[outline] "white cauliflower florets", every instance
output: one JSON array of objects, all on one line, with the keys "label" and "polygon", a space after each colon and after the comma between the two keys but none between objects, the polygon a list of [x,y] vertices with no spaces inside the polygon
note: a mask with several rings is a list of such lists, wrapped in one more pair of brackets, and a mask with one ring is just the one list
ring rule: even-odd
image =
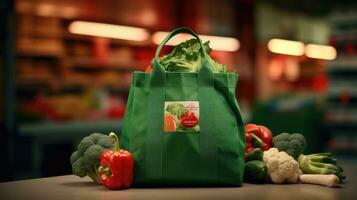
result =
[{"label": "white cauliflower florets", "polygon": [[277,183],[277,184],[286,182],[289,183],[297,183],[299,175],[303,172],[299,169],[299,165],[297,161],[292,157],[290,156],[285,152],[281,151],[281,152],[276,148],[270,148],[269,150],[265,151],[264,150],[263,160],[267,167],[268,171],[268,173],[273,183]]}]

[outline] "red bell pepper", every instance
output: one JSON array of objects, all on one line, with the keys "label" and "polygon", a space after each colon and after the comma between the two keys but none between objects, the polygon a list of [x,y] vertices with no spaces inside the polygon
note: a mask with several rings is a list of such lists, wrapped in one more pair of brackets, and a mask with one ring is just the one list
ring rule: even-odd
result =
[{"label": "red bell pepper", "polygon": [[247,124],[245,127],[246,147],[246,154],[248,154],[253,148],[258,147],[265,151],[269,149],[271,147],[272,143],[273,134],[272,133],[267,127],[261,125],[251,124]]},{"label": "red bell pepper", "polygon": [[115,140],[115,145],[114,150],[109,150],[102,153],[100,159],[100,165],[98,169],[100,182],[108,188],[111,189],[118,189],[129,188],[132,182],[133,178],[133,172],[134,162],[131,153],[123,149],[120,149],[119,142],[118,138],[115,133],[110,133],[109,136]]},{"label": "red bell pepper", "polygon": [[184,113],[180,116],[180,122],[184,127],[189,128],[195,127],[198,123],[198,119],[199,120],[195,113],[190,111],[188,111]]}]

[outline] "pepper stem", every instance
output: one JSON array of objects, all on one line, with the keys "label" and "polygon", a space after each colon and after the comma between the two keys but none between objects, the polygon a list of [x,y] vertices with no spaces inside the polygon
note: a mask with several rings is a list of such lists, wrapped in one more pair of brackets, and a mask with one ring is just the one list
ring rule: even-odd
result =
[{"label": "pepper stem", "polygon": [[120,148],[119,140],[117,136],[114,132],[111,132],[109,135],[110,138],[114,139],[114,149],[113,150],[117,152],[121,149]]},{"label": "pepper stem", "polygon": [[111,174],[111,171],[109,167],[108,166],[104,168],[101,166],[98,168],[98,172],[101,173],[103,173],[107,175],[108,176],[112,175]]},{"label": "pepper stem", "polygon": [[257,147],[263,148],[264,142],[257,136],[253,133],[250,133],[251,137],[255,140],[254,142],[254,146]]}]

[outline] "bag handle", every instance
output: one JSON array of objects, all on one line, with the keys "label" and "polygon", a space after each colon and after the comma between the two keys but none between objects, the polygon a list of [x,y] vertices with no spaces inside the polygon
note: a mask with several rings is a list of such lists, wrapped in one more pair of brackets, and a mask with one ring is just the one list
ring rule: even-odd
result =
[{"label": "bag handle", "polygon": [[161,42],[156,51],[153,63],[153,71],[157,70],[164,71],[163,69],[164,69],[159,62],[159,54],[161,51],[164,45],[172,38],[176,35],[182,33],[186,33],[191,35],[195,37],[199,42],[201,48],[199,49],[202,51],[204,58],[204,60],[207,60],[207,55],[205,51],[201,40],[197,34],[193,32],[190,28],[185,27],[181,27],[181,28],[176,29],[166,36],[166,38]]}]

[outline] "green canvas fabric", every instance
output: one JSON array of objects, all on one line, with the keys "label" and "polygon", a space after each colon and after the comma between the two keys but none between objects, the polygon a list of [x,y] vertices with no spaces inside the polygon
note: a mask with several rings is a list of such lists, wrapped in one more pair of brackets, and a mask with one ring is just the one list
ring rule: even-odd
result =
[{"label": "green canvas fabric", "polygon": [[[151,186],[173,185],[192,186],[210,185],[215,186],[224,185],[241,186],[243,179],[245,141],[242,116],[235,95],[235,90],[238,77],[236,73],[213,73],[211,64],[203,50],[204,59],[203,64],[198,73],[166,72],[158,61],[159,52],[169,39],[179,33],[188,33],[199,39],[197,35],[187,28],[180,28],[173,31],[159,46],[156,52],[151,73],[134,72],[132,76],[132,84],[130,90],[120,138],[122,147],[132,152],[135,161],[134,170],[134,185]],[[164,132],[164,106],[166,101],[199,101],[199,131],[171,132]]]}]

